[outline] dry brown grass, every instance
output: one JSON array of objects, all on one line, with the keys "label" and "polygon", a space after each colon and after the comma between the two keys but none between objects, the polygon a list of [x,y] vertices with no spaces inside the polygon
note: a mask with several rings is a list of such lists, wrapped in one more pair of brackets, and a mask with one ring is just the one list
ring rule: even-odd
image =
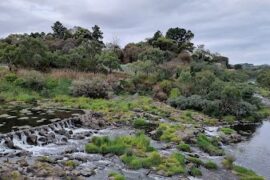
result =
[{"label": "dry brown grass", "polygon": [[[52,69],[50,72],[46,73],[42,73],[45,77],[49,77],[59,79],[64,78],[73,80],[84,79],[90,79],[94,77],[100,77],[108,82],[115,82],[124,79],[128,77],[128,75],[122,72],[114,72],[110,74],[96,73],[87,72],[83,72],[67,69]],[[24,69],[20,69],[16,72],[19,77],[22,76],[24,76],[29,73],[30,70]]]}]

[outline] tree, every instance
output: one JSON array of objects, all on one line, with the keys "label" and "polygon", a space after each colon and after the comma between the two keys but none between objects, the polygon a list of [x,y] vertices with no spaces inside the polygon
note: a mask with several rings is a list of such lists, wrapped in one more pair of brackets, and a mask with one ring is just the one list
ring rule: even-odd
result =
[{"label": "tree", "polygon": [[75,27],[76,29],[76,31],[73,36],[74,37],[77,39],[79,39],[81,41],[87,39],[87,40],[91,40],[92,38],[92,34],[88,29],[80,27]]},{"label": "tree", "polygon": [[167,33],[166,34],[166,38],[170,39],[176,42],[177,45],[179,49],[179,52],[181,52],[181,50],[187,50],[192,51],[193,49],[193,43],[189,42],[194,38],[194,34],[189,30],[183,29],[184,28],[175,27],[177,28],[172,28],[168,29]]},{"label": "tree", "polygon": [[148,39],[148,43],[151,45],[153,45],[154,42],[158,40],[158,38],[162,37],[163,36],[161,32],[162,31],[157,30],[159,31],[155,32],[153,37]]},{"label": "tree", "polygon": [[257,79],[257,82],[263,87],[270,89],[270,69],[266,69],[264,70],[259,72]]},{"label": "tree", "polygon": [[149,76],[149,74],[154,72],[158,69],[155,67],[157,67],[152,61],[148,60],[146,61],[138,61],[134,63],[132,63],[132,67],[131,67],[135,73],[136,74],[140,73],[143,74],[147,74],[145,75]]},{"label": "tree", "polygon": [[123,50],[123,58],[122,62],[125,63],[129,63],[134,62],[138,60],[138,55],[144,50],[136,44],[134,43],[130,43],[126,45]]},{"label": "tree", "polygon": [[148,48],[144,51],[139,54],[138,57],[139,60],[145,61],[149,60],[157,64],[163,63],[165,60],[165,52],[161,50],[158,48],[154,48],[150,47],[152,48]]},{"label": "tree", "polygon": [[60,23],[62,22],[56,21],[51,28],[52,28],[54,36],[58,38],[59,38],[63,39],[65,36],[66,31],[67,33],[67,28],[62,25],[64,24]]},{"label": "tree", "polygon": [[8,66],[10,71],[15,70],[16,68],[17,53],[18,49],[16,45],[12,45],[5,43],[1,43],[0,46],[1,51],[0,52],[0,59],[2,63],[6,63]]},{"label": "tree", "polygon": [[120,61],[116,53],[112,51],[104,51],[99,55],[97,57],[98,63],[100,63],[105,69],[109,69],[109,73],[111,73],[113,69],[117,70],[121,69],[120,65]]},{"label": "tree", "polygon": [[153,42],[153,46],[156,47],[157,47],[164,51],[171,51],[175,52],[177,50],[177,46],[174,42],[173,40],[166,38],[163,36],[159,37],[156,41]]},{"label": "tree", "polygon": [[29,37],[21,41],[21,42],[18,47],[17,51],[17,55],[14,63],[22,67],[28,67],[43,71],[46,70],[49,66],[49,62],[47,56],[48,49],[40,39],[37,39]]},{"label": "tree", "polygon": [[103,32],[101,31],[99,26],[95,25],[96,26],[92,27],[92,32],[93,30],[92,35],[93,40],[95,40],[104,46],[104,44],[102,40],[103,40]]},{"label": "tree", "polygon": [[235,64],[234,67],[237,71],[238,70],[243,69],[242,64]]}]

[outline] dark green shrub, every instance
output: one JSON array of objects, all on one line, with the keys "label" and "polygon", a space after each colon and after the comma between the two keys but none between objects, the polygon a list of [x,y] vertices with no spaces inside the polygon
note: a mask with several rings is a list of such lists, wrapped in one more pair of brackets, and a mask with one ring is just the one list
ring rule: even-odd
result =
[{"label": "dark green shrub", "polygon": [[265,178],[261,176],[258,176],[255,172],[251,170],[240,166],[234,165],[233,167],[233,171],[237,174],[236,175],[240,177],[240,180],[264,180]]},{"label": "dark green shrub", "polygon": [[142,128],[146,126],[148,124],[144,118],[136,118],[133,123],[133,126],[136,128]]},{"label": "dark green shrub", "polygon": [[234,130],[230,128],[222,128],[219,130],[223,132],[223,133],[227,135],[231,135],[231,134],[235,133],[235,130]]},{"label": "dark green shrub", "polygon": [[10,74],[5,75],[5,80],[9,82],[13,82],[18,78],[16,74],[12,73],[8,73]]},{"label": "dark green shrub", "polygon": [[192,167],[190,171],[190,173],[191,175],[196,177],[197,176],[202,176],[202,172],[200,171],[201,170],[195,167]]},{"label": "dark green shrub", "polygon": [[189,145],[184,143],[181,144],[176,147],[180,150],[187,152],[191,152],[191,149]]},{"label": "dark green shrub", "polygon": [[203,163],[200,159],[195,157],[189,157],[191,156],[187,157],[187,159],[188,161],[193,163],[197,165],[202,165]]},{"label": "dark green shrub", "polygon": [[22,86],[20,87],[26,88],[37,91],[41,91],[42,90],[46,87],[46,83],[45,78],[43,74],[37,71],[31,71],[23,73],[21,77],[15,81],[16,84]]},{"label": "dark green shrub", "polygon": [[217,164],[211,161],[207,161],[209,162],[204,163],[204,167],[208,169],[217,169],[218,168]]},{"label": "dark green shrub", "polygon": [[204,134],[200,134],[197,138],[197,145],[203,150],[211,155],[217,155],[219,156],[224,154],[224,152],[219,146],[218,148],[217,142],[213,139],[206,137]]},{"label": "dark green shrub", "polygon": [[65,162],[65,166],[71,167],[74,168],[78,165],[77,163],[71,160],[69,160]]}]

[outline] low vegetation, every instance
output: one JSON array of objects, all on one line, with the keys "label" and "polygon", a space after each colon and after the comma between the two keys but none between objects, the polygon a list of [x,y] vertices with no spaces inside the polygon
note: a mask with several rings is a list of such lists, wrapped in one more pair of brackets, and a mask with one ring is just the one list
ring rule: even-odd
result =
[{"label": "low vegetation", "polygon": [[121,174],[117,172],[112,172],[109,174],[109,178],[112,180],[126,180],[126,178]]},{"label": "low vegetation", "polygon": [[198,147],[199,147],[204,151],[210,154],[211,155],[218,155],[216,156],[224,155],[224,151],[219,147],[218,142],[216,139],[207,137],[207,136],[203,134],[199,134],[199,136],[197,138],[197,143]]},{"label": "low vegetation", "polygon": [[[245,68],[241,65],[230,65],[228,58],[207,49],[202,45],[196,46],[191,42],[194,37],[193,31],[178,27],[170,28],[164,33],[158,31],[144,41],[137,43],[128,43],[123,49],[116,43],[104,44],[103,39],[103,33],[98,25],[94,25],[91,30],[81,27],[68,28],[58,21],[53,24],[51,33],[12,34],[0,40],[0,63],[4,65],[0,69],[0,101],[20,101],[30,103],[35,103],[45,100],[60,106],[90,110],[103,113],[105,119],[111,122],[123,122],[131,125],[138,130],[144,130],[156,140],[164,142],[177,147],[177,151],[168,156],[162,155],[150,145],[150,139],[142,133],[128,136],[120,136],[115,138],[103,137],[94,137],[85,146],[86,153],[112,154],[117,155],[128,168],[135,169],[145,168],[153,170],[162,175],[171,176],[177,174],[189,174],[193,176],[201,176],[200,166],[213,170],[219,167],[211,161],[204,162],[198,158],[189,156],[185,157],[179,151],[189,155],[192,151],[191,147],[196,146],[208,154],[215,156],[222,156],[224,152],[219,144],[219,139],[196,132],[186,141],[183,134],[190,130],[199,129],[204,126],[229,125],[241,122],[258,122],[270,115],[270,109],[264,106],[256,92],[266,97],[270,97],[270,72],[269,67]],[[242,179],[261,179],[251,171],[233,164],[234,158],[226,157],[222,165],[236,174]],[[125,179],[120,173],[110,173],[109,178],[117,180]],[[226,135],[231,135],[236,132],[232,129],[223,127],[219,130]],[[77,164],[73,161],[68,161],[63,164],[66,168],[76,168]],[[38,160],[41,165],[50,161],[46,156]],[[154,123],[151,118],[156,117],[167,120],[160,123],[156,118]],[[254,83],[249,79],[258,79]],[[185,166],[188,162],[192,166]],[[146,131],[151,129],[151,133]]]},{"label": "low vegetation", "polygon": [[235,130],[234,130],[230,128],[221,128],[220,131],[227,135],[231,135],[231,134],[235,133]]}]

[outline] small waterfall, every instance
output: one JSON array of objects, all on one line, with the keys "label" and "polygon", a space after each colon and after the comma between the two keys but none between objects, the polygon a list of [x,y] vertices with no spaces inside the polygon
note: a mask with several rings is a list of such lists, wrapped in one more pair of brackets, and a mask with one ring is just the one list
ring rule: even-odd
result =
[{"label": "small waterfall", "polygon": [[21,141],[24,143],[22,144],[27,144],[27,137],[24,132],[21,132]]},{"label": "small waterfall", "polygon": [[[94,131],[92,129],[88,129],[80,128],[81,126],[80,122],[80,118],[73,117],[71,118],[65,119],[57,122],[53,122],[50,124],[17,131],[1,135],[0,136],[0,156],[9,153],[19,152],[23,150],[26,151],[31,152],[35,154],[46,154],[54,153],[63,152],[67,150],[84,151],[84,145],[93,134]],[[61,145],[61,148],[58,146]]]}]

